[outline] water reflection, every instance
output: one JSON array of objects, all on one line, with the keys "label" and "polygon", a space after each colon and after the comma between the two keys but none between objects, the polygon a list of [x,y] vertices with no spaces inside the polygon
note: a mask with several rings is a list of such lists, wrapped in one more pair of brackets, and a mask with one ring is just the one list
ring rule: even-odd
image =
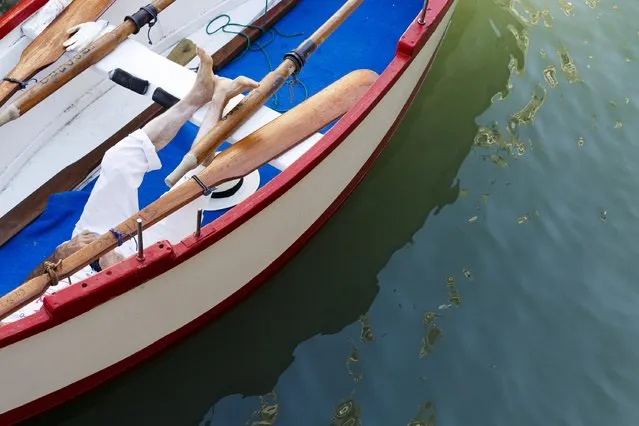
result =
[{"label": "water reflection", "polygon": [[340,404],[336,407],[329,426],[361,426],[361,420],[359,416],[360,409],[353,398],[350,398],[340,403]]}]

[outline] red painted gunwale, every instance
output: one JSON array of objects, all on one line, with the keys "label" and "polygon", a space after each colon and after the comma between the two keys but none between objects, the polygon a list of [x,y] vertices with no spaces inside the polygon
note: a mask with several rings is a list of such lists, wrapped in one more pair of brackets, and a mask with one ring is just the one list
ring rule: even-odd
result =
[{"label": "red painted gunwale", "polygon": [[[386,69],[367,93],[313,148],[254,195],[217,220],[203,228],[201,238],[190,237],[173,247],[167,242],[160,242],[145,251],[146,259],[140,263],[134,257],[80,283],[74,285],[44,299],[44,308],[36,314],[0,328],[0,349],[54,327],[136,287],[198,254],[246,222],[290,189],[331,153],[362,121],[390,90],[404,73],[438,26],[455,0],[431,0],[426,26],[419,25],[415,19],[400,39],[395,56]],[[276,260],[241,289],[200,317],[135,354],[109,367],[53,393],[6,413],[0,415],[0,424],[17,422],[54,407],[87,391],[114,377],[182,339],[239,303],[288,262],[338,209],[367,173],[397,128],[417,93],[431,65],[432,59],[397,119],[374,152],[347,187],[308,230]]]},{"label": "red painted gunwale", "polygon": [[48,2],[48,0],[23,0],[16,5],[4,14],[0,19],[0,39],[3,38]]}]

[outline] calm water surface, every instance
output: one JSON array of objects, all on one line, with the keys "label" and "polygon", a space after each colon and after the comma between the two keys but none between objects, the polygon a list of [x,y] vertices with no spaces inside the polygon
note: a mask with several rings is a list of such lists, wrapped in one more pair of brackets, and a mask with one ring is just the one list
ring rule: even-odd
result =
[{"label": "calm water surface", "polygon": [[639,286],[637,269],[639,254],[639,147],[638,142],[639,4],[635,0],[461,0],[445,44],[414,106],[374,169],[343,208],[288,267],[241,306],[174,349],[88,395],[34,420],[32,424],[102,425],[127,424],[192,425],[636,425],[639,419]]}]

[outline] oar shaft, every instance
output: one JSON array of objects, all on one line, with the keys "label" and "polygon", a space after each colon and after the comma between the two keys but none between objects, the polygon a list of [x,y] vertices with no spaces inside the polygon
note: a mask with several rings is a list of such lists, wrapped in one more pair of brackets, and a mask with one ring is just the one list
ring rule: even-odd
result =
[{"label": "oar shaft", "polygon": [[92,45],[81,51],[39,82],[35,84],[12,104],[18,108],[20,116],[26,113],[88,68],[93,65],[113,51],[117,46],[129,36],[135,28],[131,22],[127,21],[118,26],[113,31],[106,34],[95,41]]},{"label": "oar shaft", "polygon": [[348,0],[336,13],[311,35],[309,39],[319,46],[360,6],[363,0]]},{"label": "oar shaft", "polygon": [[204,136],[200,142],[189,151],[178,166],[165,180],[166,184],[170,187],[174,185],[187,173],[194,168],[227,139],[235,129],[246,121],[256,109],[260,107],[281,87],[283,83],[295,70],[295,64],[289,60],[285,60],[277,69],[266,75],[260,83],[259,87],[253,90],[239,103],[209,132]]},{"label": "oar shaft", "polygon": [[259,87],[252,91],[235,107],[208,133],[202,138],[198,144],[189,151],[178,166],[165,180],[166,184],[171,187],[177,183],[186,173],[194,168],[212,154],[231,134],[234,130],[244,122],[282,87],[287,79],[294,73],[300,71],[308,58],[357,8],[364,0],[349,0],[309,38],[302,43],[294,50],[287,54],[284,60],[277,69],[267,74],[261,82]]},{"label": "oar shaft", "polygon": [[[127,19],[113,30],[101,37],[89,46],[81,51],[28,90],[23,94],[4,111],[0,115],[0,126],[22,116],[81,73],[105,57],[127,38],[139,30],[139,25],[146,25],[150,19],[149,15],[143,10],[131,16],[140,18],[137,25],[133,19]],[[156,0],[146,7],[158,14],[172,4],[176,0]]]},{"label": "oar shaft", "polygon": [[[209,166],[198,175],[201,181],[209,187],[246,175],[276,157],[287,151],[347,112],[364,94],[376,80],[377,74],[372,71],[360,70],[349,74],[325,89],[240,141],[217,156]],[[202,188],[193,180],[189,180],[160,198],[116,227],[115,230],[125,242],[137,234],[137,219],[141,217],[143,229],[148,228],[202,195]],[[66,278],[117,247],[118,241],[113,232],[107,232],[93,242],[62,261],[55,271],[56,275],[60,280]],[[44,293],[51,283],[49,275],[42,275],[29,281],[0,299],[0,320],[21,308]]]}]

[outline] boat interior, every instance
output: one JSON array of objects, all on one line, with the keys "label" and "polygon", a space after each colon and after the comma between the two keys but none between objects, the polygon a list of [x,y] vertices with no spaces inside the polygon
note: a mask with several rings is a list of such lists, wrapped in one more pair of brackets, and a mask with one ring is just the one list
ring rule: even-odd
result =
[{"label": "boat interior", "polygon": [[[381,74],[395,55],[397,43],[403,32],[415,18],[423,5],[423,0],[365,0],[358,10],[314,53],[298,76],[288,82],[266,105],[275,116],[293,107],[353,70],[370,69]],[[45,211],[34,221],[0,248],[0,263],[3,268],[3,277],[0,281],[0,296],[20,285],[28,274],[62,243],[68,240],[95,183],[96,172],[84,184],[72,191],[55,194],[50,197]],[[300,0],[297,5],[270,30],[248,47],[244,53],[220,70],[218,74],[230,78],[244,75],[258,81],[281,61],[285,53],[296,47],[343,4],[343,0]],[[161,170],[148,173],[139,191],[140,208],[143,208],[160,197],[167,189],[164,179],[178,164],[189,149],[198,131],[197,120],[185,124],[173,141],[159,153],[163,166]],[[203,25],[191,28],[191,33],[182,35],[199,44],[205,45],[213,32],[237,32],[242,30],[241,26],[227,25],[231,19],[208,16]],[[263,187],[313,145],[322,135],[313,138],[301,148],[259,168],[259,186]],[[205,211],[203,225],[208,224],[227,213],[230,209]],[[3,139],[0,131],[0,151],[9,141]],[[92,118],[93,126],[100,123],[100,115]],[[260,123],[254,121],[252,130],[258,129]],[[196,60],[186,68],[198,66]],[[270,2],[262,0],[262,9]],[[47,149],[42,149],[38,155],[45,155]],[[27,115],[20,120],[28,120],[32,118]],[[249,24],[250,22],[232,22],[238,24]],[[180,7],[181,1],[171,7]],[[107,92],[112,95],[120,92]],[[222,148],[229,147],[227,142]]]}]

